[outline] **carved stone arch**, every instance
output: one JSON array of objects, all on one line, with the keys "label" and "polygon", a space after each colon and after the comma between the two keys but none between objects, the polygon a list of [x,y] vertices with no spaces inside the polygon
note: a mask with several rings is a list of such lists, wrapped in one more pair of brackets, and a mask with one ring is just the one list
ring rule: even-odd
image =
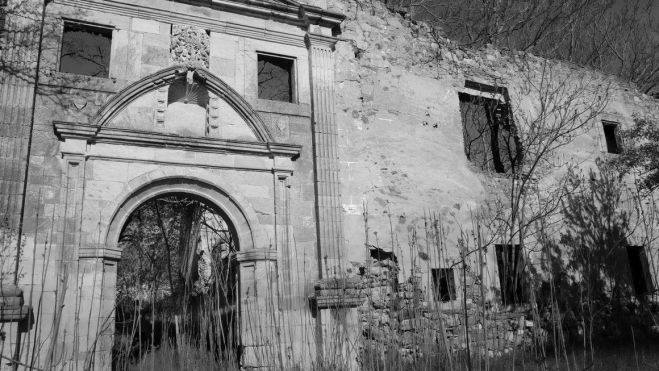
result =
[{"label": "carved stone arch", "polygon": [[238,250],[245,251],[256,250],[261,239],[259,235],[258,222],[254,211],[250,209],[236,192],[236,190],[226,190],[216,184],[215,180],[211,182],[193,175],[180,175],[162,174],[154,179],[153,174],[146,174],[130,182],[115,205],[115,209],[109,223],[105,239],[105,258],[116,259],[120,258],[121,253],[118,243],[122,229],[132,212],[149,200],[167,194],[181,194],[196,197],[214,207],[232,227],[238,242]]},{"label": "carved stone arch", "polygon": [[177,79],[185,78],[188,72],[192,73],[194,79],[205,86],[208,90],[227,102],[245,121],[253,131],[259,141],[266,142],[274,142],[273,138],[260,116],[242,96],[218,77],[202,67],[193,67],[177,65],[159,71],[145,77],[129,85],[120,91],[102,106],[92,121],[97,128],[97,132],[129,104],[141,96],[149,92],[172,83]]}]

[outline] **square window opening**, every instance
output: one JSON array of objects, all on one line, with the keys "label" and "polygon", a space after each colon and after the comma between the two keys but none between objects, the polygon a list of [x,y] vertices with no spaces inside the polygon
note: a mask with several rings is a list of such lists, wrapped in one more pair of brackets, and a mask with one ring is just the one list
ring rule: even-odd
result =
[{"label": "square window opening", "polygon": [[628,246],[626,247],[633,288],[637,296],[641,297],[654,291],[654,286],[650,272],[648,260],[643,246]]},{"label": "square window opening", "polygon": [[258,99],[273,100],[287,102],[294,102],[294,59],[264,54],[258,54],[257,58],[258,62]]},{"label": "square window opening", "polygon": [[434,301],[446,302],[456,300],[456,289],[454,271],[452,268],[431,268]]},{"label": "square window opening", "polygon": [[109,74],[110,57],[111,51],[112,29],[107,27],[98,26],[75,22],[65,21],[63,30],[59,71],[66,73],[107,78]]},{"label": "square window opening", "polygon": [[619,124],[614,122],[607,122],[603,122],[603,127],[607,148],[608,153],[616,154],[620,154],[622,151],[621,143],[619,135]]},{"label": "square window opening", "polygon": [[508,305],[519,304],[527,302],[526,293],[524,287],[524,264],[523,253],[520,245],[508,245],[496,244],[496,256],[500,282],[501,298],[504,305]]},{"label": "square window opening", "polygon": [[500,173],[510,173],[522,161],[522,149],[516,129],[512,119],[512,115],[506,88],[489,86],[466,80],[465,87],[477,91],[473,94],[465,93],[459,93],[460,108],[463,126],[464,150],[467,157],[472,163],[484,170]]}]

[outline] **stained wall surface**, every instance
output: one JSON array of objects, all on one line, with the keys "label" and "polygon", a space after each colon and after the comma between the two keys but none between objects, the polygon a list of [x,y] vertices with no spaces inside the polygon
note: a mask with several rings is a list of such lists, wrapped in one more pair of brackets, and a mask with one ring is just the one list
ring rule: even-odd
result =
[{"label": "stained wall surface", "polygon": [[[601,120],[616,121],[623,128],[632,124],[634,115],[659,115],[657,100],[636,92],[635,88],[612,77],[565,63],[491,49],[475,50],[462,49],[440,35],[433,36],[428,26],[390,11],[380,2],[365,7],[354,2],[330,1],[327,8],[347,15],[336,50],[336,119],[338,124],[341,192],[345,239],[345,269],[353,274],[370,259],[368,245],[395,252],[399,261],[401,281],[418,274],[422,279],[429,303],[433,304],[430,269],[455,266],[457,277],[463,276],[455,263],[460,261],[460,239],[473,245],[475,238],[470,233],[476,229],[475,218],[484,205],[494,205],[496,200],[504,199],[511,186],[510,176],[482,170],[467,159],[464,148],[463,124],[460,110],[459,93],[480,94],[465,86],[467,80],[509,90],[513,120],[523,134],[542,113],[541,98],[567,110],[574,110],[606,99],[603,109],[577,132],[570,134],[567,144],[549,154],[539,170],[539,189],[548,191],[557,184],[571,163],[586,171],[595,167],[595,158],[607,159],[616,155],[608,154]],[[485,257],[485,282],[494,303],[499,284],[494,248],[489,248]],[[491,240],[483,224],[483,240],[492,244],[507,243],[500,238]],[[433,219],[440,221],[441,241],[435,240]],[[435,304],[451,307],[459,306],[461,298],[459,293],[455,302]],[[531,256],[530,264],[537,270],[540,266],[538,257]],[[469,265],[477,272],[477,257],[472,255]]]}]

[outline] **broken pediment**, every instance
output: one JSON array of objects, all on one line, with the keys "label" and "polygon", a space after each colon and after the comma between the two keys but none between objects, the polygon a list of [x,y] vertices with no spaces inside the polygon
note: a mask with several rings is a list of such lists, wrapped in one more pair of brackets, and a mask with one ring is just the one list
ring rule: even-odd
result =
[{"label": "broken pediment", "polygon": [[[152,85],[141,94],[124,100],[123,104],[116,106],[115,112],[106,114],[102,111],[99,116],[107,115],[107,122],[101,125],[113,128],[172,134],[188,137],[202,137],[252,141],[267,141],[267,132],[258,116],[244,100],[218,79],[218,84],[207,84],[209,74],[195,70],[178,71],[168,78],[165,84]],[[120,92],[115,100],[121,100]],[[160,78],[156,83],[164,81]],[[145,88],[149,87],[145,81]],[[111,102],[105,106],[112,106]]]}]

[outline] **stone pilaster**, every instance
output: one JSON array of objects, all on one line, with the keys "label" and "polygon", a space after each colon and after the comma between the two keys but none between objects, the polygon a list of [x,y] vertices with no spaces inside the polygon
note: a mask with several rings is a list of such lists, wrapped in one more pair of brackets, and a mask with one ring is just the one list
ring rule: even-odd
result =
[{"label": "stone pilaster", "polygon": [[335,118],[334,105],[334,61],[333,50],[336,39],[332,37],[308,33],[306,39],[310,55],[310,64],[312,99],[314,167],[316,198],[316,209],[320,273],[321,277],[329,277],[340,276],[342,271],[341,265],[344,241],[339,182],[338,143],[338,131]]},{"label": "stone pilaster", "polygon": [[[22,199],[30,133],[30,122],[34,88],[33,79],[35,71],[33,66],[36,59],[36,46],[38,42],[38,33],[33,32],[34,26],[22,18],[14,16],[10,13],[5,17],[4,30],[0,30],[0,45],[4,46],[0,52],[0,118],[0,228],[12,234],[4,238],[13,236],[17,233],[22,205]],[[14,270],[14,266],[1,268]]]},{"label": "stone pilaster", "polygon": [[[331,279],[343,277],[346,273],[343,264],[344,250],[344,241],[339,177],[338,144],[338,130],[335,117],[334,104],[334,61],[333,50],[336,39],[328,36],[307,33],[306,40],[310,55],[310,65],[312,100],[314,168],[316,199],[316,207],[320,278]],[[321,300],[322,305],[318,307],[318,294],[313,300],[318,312],[318,345],[322,351],[318,352],[323,357],[320,361],[338,365],[341,370],[357,370],[356,357],[356,342],[358,330],[357,312],[352,301],[346,302],[343,297],[328,304]]]}]

